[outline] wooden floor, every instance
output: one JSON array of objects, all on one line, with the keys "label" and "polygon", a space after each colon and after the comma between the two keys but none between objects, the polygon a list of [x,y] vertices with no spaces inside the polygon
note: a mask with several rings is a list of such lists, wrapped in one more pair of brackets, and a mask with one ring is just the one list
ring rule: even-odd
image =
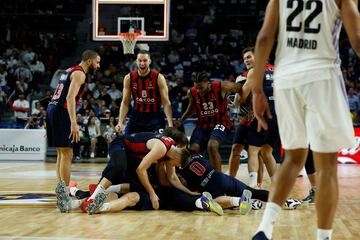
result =
[{"label": "wooden floor", "polygon": [[[262,217],[263,210],[253,211],[248,215],[244,216],[239,214],[237,210],[226,210],[224,216],[217,216],[210,213],[195,211],[190,213],[167,211],[124,211],[119,213],[101,214],[89,216],[78,211],[67,214],[58,212],[54,205],[54,199],[49,200],[47,205],[32,204],[28,206],[23,204],[17,205],[0,204],[0,239],[150,239],[154,240],[165,239],[250,239],[252,234],[256,229]],[[52,193],[56,183],[55,176],[55,164],[51,163],[29,162],[0,162],[0,199],[13,199],[20,198],[17,194],[44,193]],[[334,226],[334,239],[360,239],[360,165],[339,165],[340,193],[340,201]],[[283,210],[274,232],[273,239],[315,239],[316,222],[314,205],[304,205],[293,211]],[[78,182],[80,186],[85,188],[91,181],[96,183],[105,164],[74,164],[72,179]],[[299,178],[291,194],[294,197],[302,198],[308,191],[308,182],[306,178]],[[242,179],[246,179],[247,166],[242,164],[238,177]],[[264,188],[268,188],[270,180],[266,179]]]}]

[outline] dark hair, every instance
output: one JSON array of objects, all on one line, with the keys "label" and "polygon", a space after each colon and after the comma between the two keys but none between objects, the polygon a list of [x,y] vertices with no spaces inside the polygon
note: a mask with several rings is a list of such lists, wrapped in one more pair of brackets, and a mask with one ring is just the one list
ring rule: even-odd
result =
[{"label": "dark hair", "polygon": [[137,54],[137,55],[140,54],[147,54],[151,59],[151,55],[149,51],[145,50],[139,50]]},{"label": "dark hair", "polygon": [[85,50],[82,54],[82,61],[85,61],[89,59],[94,59],[98,56],[100,55],[95,51],[93,50]]},{"label": "dark hair", "polygon": [[164,129],[162,133],[164,136],[172,138],[176,143],[178,145],[182,145],[187,146],[189,142],[188,139],[184,133],[173,127],[168,127]]},{"label": "dark hair", "polygon": [[190,157],[191,159],[191,154],[189,150],[185,148],[181,148],[180,151],[180,161],[182,169],[187,164],[188,164]]},{"label": "dark hair", "polygon": [[195,74],[193,81],[195,83],[205,82],[209,81],[209,74],[207,72],[203,71],[201,72],[199,72]]},{"label": "dark hair", "polygon": [[245,47],[247,48],[243,49],[242,53],[242,57],[246,52],[250,52],[249,51],[253,53],[255,53],[255,48],[253,47]]}]

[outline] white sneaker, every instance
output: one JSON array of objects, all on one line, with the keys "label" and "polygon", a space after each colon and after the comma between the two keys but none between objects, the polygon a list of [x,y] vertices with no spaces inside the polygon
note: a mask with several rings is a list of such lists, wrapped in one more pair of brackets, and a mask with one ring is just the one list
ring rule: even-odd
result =
[{"label": "white sneaker", "polygon": [[295,199],[290,198],[286,200],[284,205],[284,209],[290,210],[294,210],[303,203],[300,202],[302,201],[300,201],[296,199]]},{"label": "white sneaker", "polygon": [[261,201],[257,199],[251,199],[252,207],[253,210],[257,210],[261,209],[263,205],[262,201]]},{"label": "white sneaker", "polygon": [[95,158],[95,155],[93,151],[90,155],[90,158]]},{"label": "white sneaker", "polygon": [[60,211],[60,212],[65,213],[70,211],[71,207],[71,199],[68,192],[64,181],[62,180],[61,180],[56,187],[55,191],[57,199],[57,206]]},{"label": "white sneaker", "polygon": [[89,215],[91,215],[99,211],[99,210],[103,204],[104,204],[107,197],[107,191],[103,191],[105,192],[101,192],[96,195],[92,203],[90,203],[87,207],[87,211]]},{"label": "white sneaker", "polygon": [[245,215],[249,213],[252,208],[252,201],[251,203],[252,192],[246,189],[244,191],[243,189],[243,193],[241,197],[240,207],[239,205],[240,214]]}]

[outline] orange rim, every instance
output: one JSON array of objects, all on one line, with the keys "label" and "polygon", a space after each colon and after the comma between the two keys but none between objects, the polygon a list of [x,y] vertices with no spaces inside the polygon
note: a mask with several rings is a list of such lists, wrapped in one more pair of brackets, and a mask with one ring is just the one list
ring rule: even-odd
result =
[{"label": "orange rim", "polygon": [[119,36],[123,37],[125,39],[129,39],[127,40],[133,41],[138,38],[141,34],[140,33],[130,32],[126,32],[122,33],[119,33]]}]

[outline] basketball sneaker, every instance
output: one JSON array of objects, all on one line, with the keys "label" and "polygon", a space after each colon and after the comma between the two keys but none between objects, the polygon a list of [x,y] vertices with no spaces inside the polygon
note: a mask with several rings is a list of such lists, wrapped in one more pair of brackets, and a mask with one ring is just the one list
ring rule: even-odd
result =
[{"label": "basketball sneaker", "polygon": [[104,203],[107,197],[107,192],[103,191],[105,192],[100,192],[100,193],[96,195],[92,203],[90,203],[87,207],[87,211],[89,215],[91,215],[97,212]]},{"label": "basketball sneaker", "polygon": [[264,232],[263,231],[259,231],[261,232],[257,232],[253,237],[252,240],[269,240],[266,236]]},{"label": "basketball sneaker", "polygon": [[284,209],[290,210],[294,210],[299,206],[302,204],[300,200],[290,198],[286,200],[284,205]]},{"label": "basketball sneaker", "polygon": [[261,209],[263,205],[262,201],[261,201],[257,199],[251,199],[252,207],[253,210],[257,210]]},{"label": "basketball sneaker", "polygon": [[245,215],[249,213],[252,208],[252,203],[251,198],[252,194],[250,190],[245,189],[242,194],[241,199],[239,210],[240,210],[240,214]]},{"label": "basketball sneaker", "polygon": [[208,192],[203,192],[200,200],[201,200],[202,207],[204,210],[213,212],[221,216],[222,214],[223,216],[223,210],[221,206],[216,202],[213,200],[211,194]]},{"label": "basketball sneaker", "polygon": [[69,212],[71,208],[71,199],[68,192],[66,188],[65,182],[62,180],[61,180],[56,187],[55,191],[57,199],[57,206],[61,213]]},{"label": "basketball sneaker", "polygon": [[309,195],[302,200],[302,202],[307,203],[311,203],[309,204],[315,203],[315,192],[312,188],[309,192]]}]

